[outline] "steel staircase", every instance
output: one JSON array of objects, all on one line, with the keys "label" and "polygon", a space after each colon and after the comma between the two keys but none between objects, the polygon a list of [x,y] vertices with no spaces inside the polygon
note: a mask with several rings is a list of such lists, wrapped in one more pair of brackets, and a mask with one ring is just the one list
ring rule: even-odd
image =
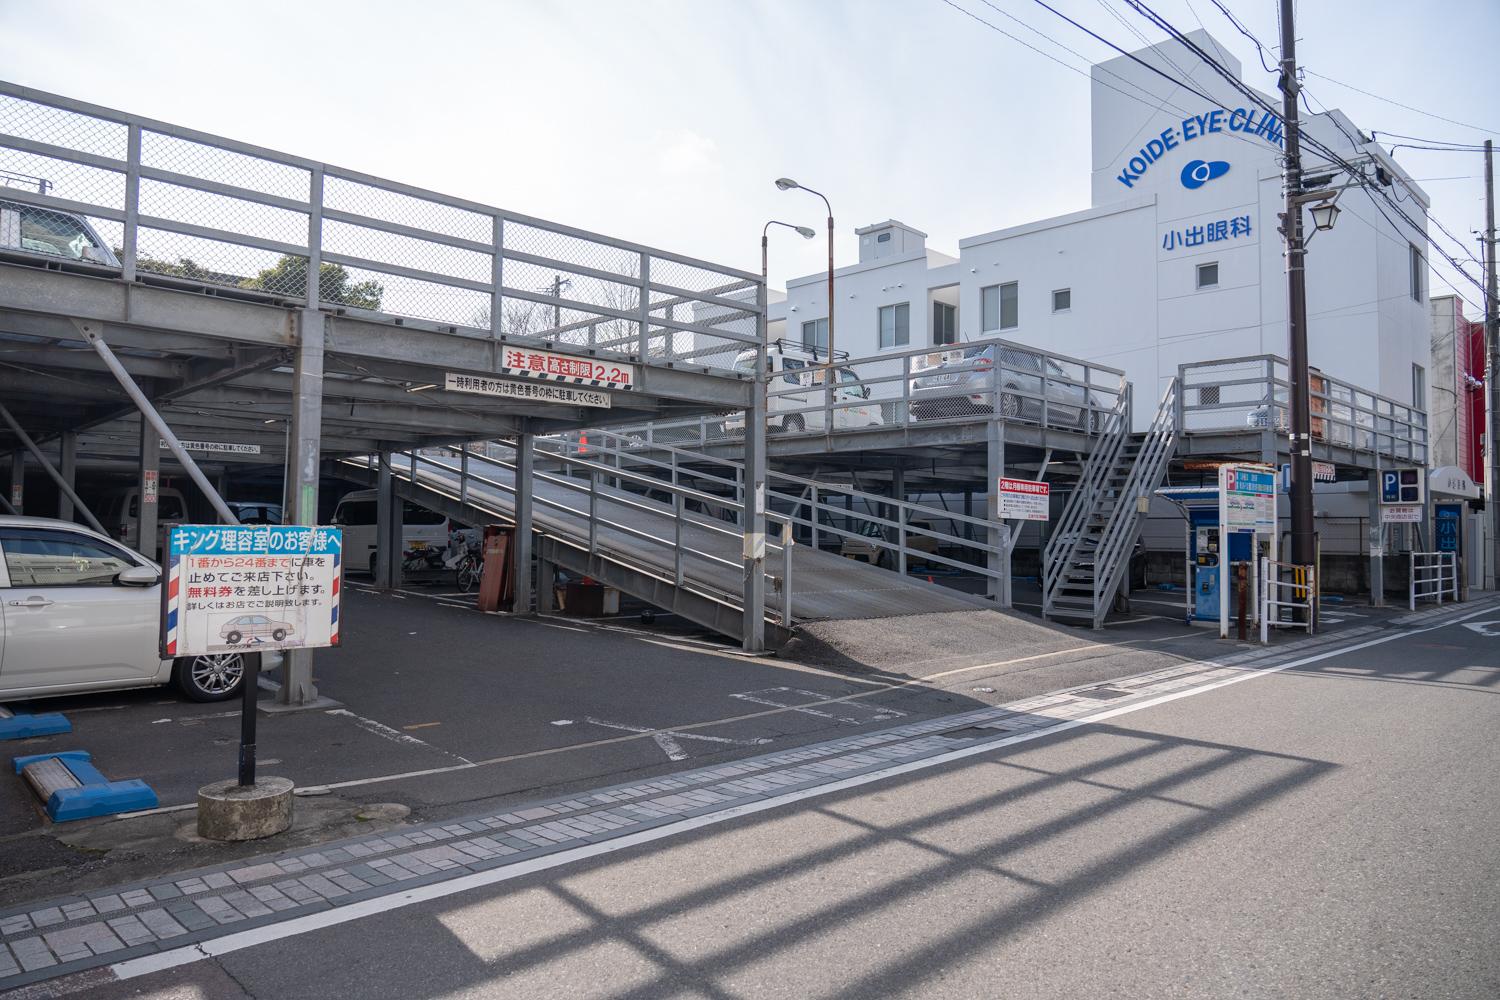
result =
[{"label": "steel staircase", "polygon": [[1100,629],[1127,572],[1145,514],[1138,505],[1138,498],[1149,497],[1162,483],[1177,442],[1178,380],[1173,378],[1162,395],[1153,423],[1144,434],[1131,433],[1130,403],[1127,398],[1110,414],[1093,454],[1087,462],[1046,549],[1043,562],[1043,616],[1049,619],[1088,621],[1091,627]]}]

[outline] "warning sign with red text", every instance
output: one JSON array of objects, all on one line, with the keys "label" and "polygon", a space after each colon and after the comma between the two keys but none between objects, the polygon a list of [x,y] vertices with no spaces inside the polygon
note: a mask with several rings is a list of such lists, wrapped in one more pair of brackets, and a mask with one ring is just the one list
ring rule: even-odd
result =
[{"label": "warning sign with red text", "polygon": [[1006,478],[1001,478],[998,482],[999,518],[1004,519],[1047,521],[1049,517],[1050,485],[1045,482]]}]

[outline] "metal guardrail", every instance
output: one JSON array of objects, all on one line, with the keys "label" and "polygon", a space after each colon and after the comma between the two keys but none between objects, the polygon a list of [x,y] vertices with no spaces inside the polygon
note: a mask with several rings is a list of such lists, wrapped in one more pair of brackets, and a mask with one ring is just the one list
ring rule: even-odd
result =
[{"label": "metal guardrail", "polygon": [[1103,424],[1098,441],[1082,470],[1078,481],[1053,531],[1043,555],[1043,605],[1045,613],[1064,578],[1064,570],[1075,557],[1085,536],[1088,519],[1098,508],[1108,480],[1113,473],[1131,432],[1133,397],[1133,387],[1128,387],[1115,410]]},{"label": "metal guardrail", "polygon": [[[693,564],[710,565],[740,573],[744,562],[683,543],[685,527],[721,535],[730,540],[729,549],[739,551],[743,540],[743,529],[711,516],[690,517],[689,502],[698,506],[699,512],[718,510],[740,521],[744,512],[743,503],[591,460],[549,452],[547,456],[563,463],[566,473],[533,472],[534,481],[560,487],[578,499],[569,503],[535,492],[534,505],[588,520],[587,536],[549,531],[539,523],[533,529],[567,546],[650,573],[670,566],[672,584],[721,603],[742,607],[743,594],[711,589],[690,569]],[[497,498],[508,493],[514,505],[515,485],[476,472],[475,465],[490,465],[515,471],[515,462],[462,449],[437,449],[447,454],[442,458],[409,451],[392,456],[392,474],[464,504],[483,507],[487,489]],[[767,619],[773,608],[781,625],[792,624],[791,559],[783,553],[780,576],[767,572],[768,591],[776,597],[767,601]],[[669,553],[650,567],[599,544],[601,526]],[[616,518],[600,517],[601,500],[651,515],[672,517],[672,533],[662,536]],[[666,504],[621,489],[626,482],[671,496]],[[375,469],[376,457],[367,456],[350,461]],[[785,517],[767,511],[768,523],[784,523]],[[615,488],[606,493],[606,480],[614,482]],[[782,547],[768,539],[768,550]]]},{"label": "metal guardrail", "polygon": [[[1316,629],[1318,584],[1316,566],[1276,561],[1262,555],[1257,583],[1260,626],[1260,642],[1268,643],[1270,627],[1282,627],[1304,629],[1310,636]],[[1283,617],[1283,608],[1292,613],[1290,618]],[[1296,620],[1300,613],[1301,621]]]},{"label": "metal guardrail", "polygon": [[[1184,433],[1271,430],[1285,433],[1289,426],[1290,383],[1288,362],[1272,354],[1180,365],[1181,407],[1179,426]],[[1313,369],[1309,379],[1311,431],[1314,442],[1380,455],[1395,460],[1424,464],[1428,461],[1428,428],[1427,413]]]},{"label": "metal guardrail", "polygon": [[[801,530],[813,548],[828,548],[827,539],[834,539],[838,552],[905,574],[915,566],[958,571],[999,581],[1004,575],[990,566],[990,555],[1004,555],[1009,544],[1009,529],[1002,531],[1000,545],[984,541],[995,525],[987,519],[771,470],[766,473],[767,514]],[[676,487],[688,478],[713,496],[732,498],[731,510],[743,511],[744,481],[743,464],[644,439],[629,432],[596,429],[583,433],[570,433],[537,440],[538,456],[561,457],[591,455],[614,460],[613,470],[626,460],[637,470],[654,470],[665,479],[637,473],[633,480]],[[722,470],[721,474],[705,471],[705,467]]]},{"label": "metal guardrail", "polygon": [[1451,601],[1457,601],[1459,593],[1458,566],[1456,552],[1418,552],[1414,551],[1410,553],[1409,574],[1409,609],[1414,611],[1419,601],[1434,600],[1441,606],[1445,596]]},{"label": "metal guardrail", "polygon": [[78,269],[253,298],[306,304],[316,276],[317,304],[355,315],[426,320],[461,333],[548,342],[646,362],[733,369],[737,354],[756,343],[760,276],[249,144],[0,81],[0,222],[0,253],[65,262]]},{"label": "metal guardrail", "polygon": [[[925,427],[997,420],[1094,435],[1101,434],[1129,386],[1121,370],[1002,340],[988,339],[950,346],[887,352],[874,356],[836,361],[837,382],[830,388],[824,381],[824,359],[795,345],[771,351],[778,368],[769,375],[767,430],[777,436],[821,436],[834,432],[880,431],[896,427]],[[629,433],[653,443],[695,448],[743,440],[744,415],[735,414],[660,421],[627,429]],[[737,363],[740,371],[753,372],[753,356],[743,352]]]}]

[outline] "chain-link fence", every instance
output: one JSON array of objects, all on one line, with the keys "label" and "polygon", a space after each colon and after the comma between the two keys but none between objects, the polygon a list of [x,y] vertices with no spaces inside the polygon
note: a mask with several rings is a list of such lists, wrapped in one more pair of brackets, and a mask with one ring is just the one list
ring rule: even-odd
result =
[{"label": "chain-link fence", "polygon": [[643,361],[730,370],[756,342],[763,299],[758,276],[234,141],[0,82],[0,253],[55,258],[118,273],[127,280],[231,289],[247,297],[334,307],[352,314],[425,320],[475,335],[525,339]]}]

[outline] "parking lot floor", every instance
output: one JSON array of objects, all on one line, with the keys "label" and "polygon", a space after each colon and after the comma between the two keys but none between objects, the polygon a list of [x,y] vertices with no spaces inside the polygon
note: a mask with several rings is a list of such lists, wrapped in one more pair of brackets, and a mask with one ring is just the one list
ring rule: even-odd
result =
[{"label": "parking lot floor", "polygon": [[[607,782],[633,781],[900,723],[913,722],[1222,654],[1238,645],[1150,614],[1098,633],[992,612],[985,629],[960,629],[941,615],[830,624],[785,658],[748,656],[665,615],[648,627],[638,617],[599,621],[488,615],[473,609],[472,599],[438,586],[383,594],[353,581],[346,593],[344,646],[315,654],[316,683],[341,708],[260,718],[260,773],[290,777],[299,789],[298,826],[280,838],[244,845],[209,844],[195,838],[193,806],[197,787],[234,775],[240,722],[237,703],[193,704],[164,688],[39,701],[31,710],[64,712],[75,726],[72,734],[8,743],[5,756],[84,748],[109,778],[143,778],[157,791],[162,807],[151,813],[55,825],[47,822],[17,777],[0,777],[0,904],[85,889],[370,829],[425,822]],[[1399,614],[1368,609],[1348,624],[1381,622]]]}]

